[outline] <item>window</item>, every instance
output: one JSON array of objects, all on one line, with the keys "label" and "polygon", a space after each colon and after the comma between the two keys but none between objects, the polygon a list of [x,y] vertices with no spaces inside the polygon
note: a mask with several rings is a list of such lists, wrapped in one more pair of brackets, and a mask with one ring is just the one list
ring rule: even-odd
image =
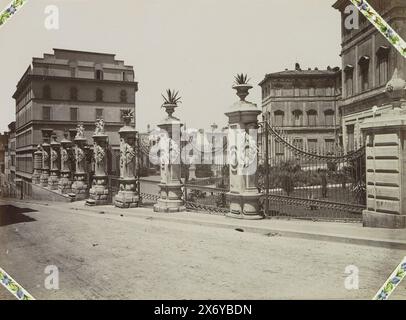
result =
[{"label": "window", "polygon": [[345,84],[346,96],[347,97],[348,97],[352,96],[354,92],[353,77],[353,73],[354,67],[351,65],[347,65],[344,69]]},{"label": "window", "polygon": [[103,101],[103,91],[101,89],[97,89],[96,92],[96,101],[100,102]]},{"label": "window", "polygon": [[127,91],[125,90],[121,90],[120,95],[120,102],[125,103],[129,102],[128,101],[127,96]]},{"label": "window", "polygon": [[333,110],[327,110],[324,112],[325,118],[325,125],[328,126],[334,126],[334,121],[335,123],[334,119],[335,113]]},{"label": "window", "polygon": [[354,151],[354,125],[347,125],[346,129],[347,133],[347,151]]},{"label": "window", "polygon": [[307,112],[308,122],[308,126],[317,126],[317,115],[318,115],[316,110],[310,110]]},{"label": "window", "polygon": [[284,155],[284,147],[282,143],[278,141],[275,141],[275,154],[278,155]]},{"label": "window", "polygon": [[377,67],[376,65],[377,71],[377,76],[378,84],[380,85],[384,85],[388,82],[389,64],[389,48],[385,46],[381,46],[378,50],[376,54],[377,56]]},{"label": "window", "polygon": [[300,110],[295,110],[292,112],[293,118],[293,126],[303,126],[303,112]]},{"label": "window", "polygon": [[308,148],[309,150],[314,152],[317,151],[317,144],[318,140],[316,139],[309,139],[308,142]]},{"label": "window", "polygon": [[51,99],[51,90],[50,86],[47,85],[43,87],[43,99]]},{"label": "window", "polygon": [[123,81],[127,81],[128,80],[127,77],[126,72],[123,72],[122,75],[122,79]]},{"label": "window", "polygon": [[335,140],[333,139],[327,139],[325,140],[325,144],[326,152],[329,154],[334,154],[335,144]]},{"label": "window", "polygon": [[76,87],[72,87],[71,89],[70,87],[70,99],[73,101],[77,101],[78,99],[78,91]]},{"label": "window", "polygon": [[70,120],[73,121],[78,121],[78,108],[70,108]]},{"label": "window", "polygon": [[293,145],[297,148],[301,150],[303,149],[303,139],[298,138],[293,140]]},{"label": "window", "polygon": [[103,71],[101,70],[96,70],[95,73],[95,79],[99,80],[103,80],[104,76]]},{"label": "window", "polygon": [[279,127],[283,126],[284,120],[284,112],[279,110],[274,112],[274,126],[279,126]]},{"label": "window", "polygon": [[71,78],[76,78],[76,68],[74,67],[70,67]]},{"label": "window", "polygon": [[51,120],[51,107],[47,107],[45,105],[42,109],[42,119],[45,120]]},{"label": "window", "polygon": [[362,57],[361,57],[358,63],[360,67],[360,72],[359,70],[360,76],[360,80],[359,78],[361,91],[367,91],[369,88],[369,62],[370,58],[368,56],[364,56]]},{"label": "window", "polygon": [[96,109],[96,120],[103,119],[103,109]]}]

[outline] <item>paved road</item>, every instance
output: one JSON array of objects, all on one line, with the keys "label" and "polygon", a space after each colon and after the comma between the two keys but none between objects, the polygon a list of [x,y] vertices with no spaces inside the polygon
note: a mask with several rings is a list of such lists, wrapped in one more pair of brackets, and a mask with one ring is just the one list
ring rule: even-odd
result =
[{"label": "paved road", "polygon": [[[125,210],[122,216],[89,212],[54,206],[29,205],[37,212],[18,212],[34,220],[16,223],[9,219],[0,228],[0,265],[37,299],[326,299],[370,299],[405,255],[404,251],[336,243],[269,236],[191,225],[125,216]],[[344,288],[345,267],[349,265],[357,265],[360,271],[360,290],[349,291]],[[58,266],[60,279],[59,290],[48,290],[44,288],[45,268],[50,265]],[[406,299],[406,283],[402,283],[393,297]],[[0,207],[3,216],[11,211],[9,207]],[[5,294],[0,289],[0,298]]]}]

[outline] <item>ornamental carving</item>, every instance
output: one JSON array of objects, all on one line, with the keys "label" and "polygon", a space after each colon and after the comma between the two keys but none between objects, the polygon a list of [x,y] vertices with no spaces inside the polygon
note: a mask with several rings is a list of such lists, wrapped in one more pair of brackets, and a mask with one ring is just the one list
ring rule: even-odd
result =
[{"label": "ornamental carving", "polygon": [[126,139],[121,139],[120,148],[120,156],[121,166],[128,166],[134,159],[136,155],[136,154],[133,147],[124,140]]},{"label": "ornamental carving", "polygon": [[42,153],[43,151],[43,158],[44,162],[48,161],[49,157],[49,155],[45,149],[43,149]]},{"label": "ornamental carving", "polygon": [[78,124],[77,129],[77,133],[75,137],[75,139],[84,139],[84,130],[85,132],[83,124]]},{"label": "ornamental carving", "polygon": [[103,163],[105,155],[105,150],[101,146],[96,143],[94,145],[94,159],[96,164],[98,165]]},{"label": "ornamental carving", "polygon": [[77,147],[75,150],[75,160],[78,162],[82,162],[85,158],[85,154],[83,150],[81,148]]},{"label": "ornamental carving", "polygon": [[69,160],[69,156],[67,151],[66,149],[62,149],[61,152],[61,158],[63,162],[67,162]]},{"label": "ornamental carving", "polygon": [[52,149],[51,150],[51,161],[54,162],[58,160],[58,154],[56,150]]},{"label": "ornamental carving", "polygon": [[98,119],[96,122],[95,135],[104,135],[105,133],[105,123],[103,119]]}]

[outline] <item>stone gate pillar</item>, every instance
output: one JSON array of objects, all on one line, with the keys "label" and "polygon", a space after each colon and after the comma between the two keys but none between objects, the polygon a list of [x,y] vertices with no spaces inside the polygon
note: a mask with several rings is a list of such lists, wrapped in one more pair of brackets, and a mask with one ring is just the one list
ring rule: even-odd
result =
[{"label": "stone gate pillar", "polygon": [[40,184],[40,182],[42,171],[43,157],[43,153],[39,144],[37,147],[37,151],[34,152],[34,170],[32,178],[32,183],[35,184]]},{"label": "stone gate pillar", "polygon": [[132,116],[129,112],[124,118],[125,125],[119,130],[120,140],[120,170],[119,191],[114,200],[115,206],[121,208],[131,208],[138,207],[140,199],[139,200],[138,189],[137,165],[138,158],[136,142],[137,133],[134,127],[131,126]]},{"label": "stone gate pillar", "polygon": [[393,78],[387,83],[386,92],[391,99],[392,108],[384,113],[379,117],[370,118],[361,123],[361,129],[366,139],[366,177],[367,199],[367,209],[363,213],[363,224],[365,227],[388,228],[396,229],[406,228],[406,116],[406,101],[405,97],[406,87],[406,82],[398,77],[398,73],[396,69]]},{"label": "stone gate pillar", "polygon": [[58,188],[59,181],[60,165],[60,143],[56,142],[58,136],[54,135],[50,144],[50,175],[48,179],[48,188],[52,190],[57,190]]},{"label": "stone gate pillar", "polygon": [[233,86],[241,100],[233,104],[225,114],[229,119],[228,148],[228,160],[230,167],[230,191],[227,195],[230,202],[230,210],[229,217],[244,219],[262,219],[264,214],[260,212],[259,205],[259,199],[261,195],[258,191],[256,179],[257,161],[257,134],[258,122],[257,117],[261,112],[256,105],[245,100],[252,86],[248,84],[238,84]]},{"label": "stone gate pillar", "polygon": [[64,132],[64,138],[61,142],[60,163],[60,178],[59,182],[58,187],[59,192],[63,194],[68,194],[72,193],[71,167],[71,162],[70,155],[72,143],[68,138],[68,132]]},{"label": "stone gate pillar", "polygon": [[40,178],[40,185],[43,187],[48,187],[48,181],[50,173],[50,137],[52,133],[52,129],[43,129],[42,132],[44,141],[42,145],[42,172]]},{"label": "stone gate pillar", "polygon": [[166,103],[162,106],[165,108],[168,116],[157,126],[164,131],[159,142],[160,151],[161,173],[161,181],[159,185],[160,191],[160,197],[154,207],[154,212],[180,212],[186,210],[182,197],[182,190],[183,184],[181,180],[181,163],[180,140],[181,142],[180,132],[182,125],[179,119],[173,116],[174,111],[177,106],[177,103]]},{"label": "stone gate pillar", "polygon": [[95,132],[93,136],[94,143],[93,154],[94,158],[95,172],[92,183],[92,186],[89,193],[89,198],[86,203],[88,205],[104,205],[108,203],[108,198],[109,192],[108,188],[107,161],[107,151],[108,137],[105,133],[104,126],[104,121],[105,120],[101,119],[96,122],[96,127]]},{"label": "stone gate pillar", "polygon": [[74,175],[74,181],[72,185],[72,191],[76,196],[76,200],[84,200],[86,197],[87,184],[86,177],[87,175],[85,171],[86,159],[85,150],[86,143],[86,139],[84,135],[84,129],[83,124],[79,124],[77,128],[77,133],[74,140],[75,145],[74,150],[75,167],[76,169]]}]

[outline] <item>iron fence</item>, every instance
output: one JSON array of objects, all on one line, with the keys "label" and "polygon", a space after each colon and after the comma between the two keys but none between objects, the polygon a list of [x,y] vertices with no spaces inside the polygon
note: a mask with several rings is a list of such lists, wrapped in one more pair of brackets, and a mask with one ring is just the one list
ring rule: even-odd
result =
[{"label": "iron fence", "polygon": [[267,124],[263,124],[262,139],[261,161],[257,172],[258,185],[263,195],[261,202],[266,217],[286,217],[306,219],[362,221],[362,212],[366,206],[366,188],[365,147],[343,155],[342,150],[326,151],[321,148],[302,149],[289,140],[288,136]]},{"label": "iron fence", "polygon": [[229,191],[229,189],[194,185],[186,184],[184,186],[184,200],[187,210],[192,211],[196,211],[207,212],[213,214],[218,214],[223,215],[229,212],[229,201],[226,196]]}]

